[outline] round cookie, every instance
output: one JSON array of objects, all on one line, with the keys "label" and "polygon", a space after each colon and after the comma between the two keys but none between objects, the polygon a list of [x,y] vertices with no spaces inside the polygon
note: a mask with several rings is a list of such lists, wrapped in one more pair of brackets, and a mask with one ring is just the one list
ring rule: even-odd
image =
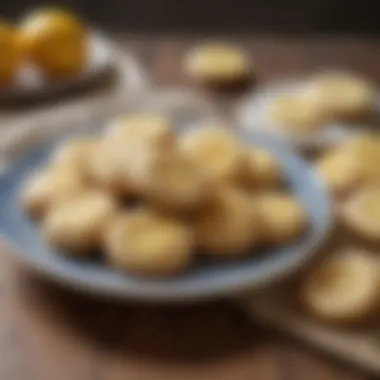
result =
[{"label": "round cookie", "polygon": [[44,216],[48,209],[54,204],[70,198],[85,190],[85,187],[82,178],[71,166],[63,165],[53,165],[38,171],[32,175],[22,187],[21,196],[21,202],[25,210],[32,216],[36,218],[40,218]]},{"label": "round cookie", "polygon": [[116,267],[126,271],[140,275],[151,276],[169,276],[174,275],[184,270],[190,264],[192,257],[192,252],[194,243],[192,234],[188,227],[177,220],[159,215],[148,209],[141,208],[125,212],[113,220],[108,227],[105,239],[106,254],[110,262]]},{"label": "round cookie", "polygon": [[367,82],[359,77],[344,73],[332,73],[316,76],[313,81],[312,88],[313,96],[323,108],[329,117],[348,120],[366,115],[371,113],[373,106],[374,92],[372,86]]},{"label": "round cookie", "polygon": [[254,147],[246,150],[246,162],[245,169],[243,172],[243,183],[247,185],[249,188],[256,189],[272,189],[278,187],[282,184],[282,171],[279,162],[268,152],[265,149]]},{"label": "round cookie", "polygon": [[379,300],[379,296],[380,274],[377,262],[367,252],[358,250],[345,250],[326,259],[318,268],[314,269],[302,284],[302,291],[301,296],[303,304],[310,314],[328,323],[339,324],[352,324],[366,321],[369,318],[378,310]]},{"label": "round cookie", "polygon": [[260,228],[260,240],[263,245],[285,245],[290,243],[299,238],[306,229],[308,225],[307,215],[304,209],[298,201],[290,195],[278,192],[280,193],[264,193],[259,196],[256,202],[257,211]]},{"label": "round cookie", "polygon": [[141,145],[147,145],[153,148],[167,149],[173,147],[175,141],[175,137],[172,128],[172,124],[169,119],[159,114],[152,114],[134,113],[120,116],[111,122],[107,129],[105,137],[107,141],[114,143],[116,148],[120,144],[121,148],[125,150],[132,149],[140,149]]},{"label": "round cookie", "polygon": [[186,56],[184,62],[184,71],[188,78],[194,82],[208,88],[224,90],[236,90],[243,89],[252,83],[253,76],[252,67],[245,54],[242,50],[232,45],[216,43],[214,44],[205,44],[192,49]]},{"label": "round cookie", "polygon": [[93,186],[102,189],[117,198],[129,199],[136,195],[136,191],[130,178],[130,174],[126,165],[120,165],[119,156],[115,152],[112,145],[105,141],[102,141],[98,148],[88,159],[88,177]]},{"label": "round cookie", "polygon": [[245,156],[244,151],[232,133],[225,128],[217,125],[205,125],[184,133],[179,140],[179,149],[202,170],[203,170],[210,179],[217,182],[234,181],[239,179],[244,166]]},{"label": "round cookie", "polygon": [[132,177],[135,183],[138,183],[138,187],[143,197],[152,205],[163,211],[174,211],[186,213],[198,209],[207,198],[210,191],[210,184],[206,175],[190,160],[178,151],[172,150],[167,151],[151,152],[147,157],[141,157],[142,162],[136,164],[135,168],[140,170]]},{"label": "round cookie", "polygon": [[363,176],[357,161],[352,155],[342,149],[339,149],[328,153],[318,160],[316,167],[318,173],[321,177],[331,194],[338,199],[350,193],[362,183]]},{"label": "round cookie", "polygon": [[380,160],[380,136],[376,133],[367,133],[359,136],[350,141],[343,146],[342,150],[352,157],[361,175],[363,184],[380,184],[380,168],[378,164]]},{"label": "round cookie", "polygon": [[368,187],[363,187],[355,192],[343,203],[340,215],[344,224],[354,233],[359,236],[367,242],[380,243],[380,186],[370,186]]},{"label": "round cookie", "polygon": [[[175,137],[171,127],[171,122],[164,116],[157,114],[144,114],[136,113],[118,117],[109,126],[105,135],[105,141],[112,151],[117,162],[116,164],[121,171],[131,173],[131,177],[138,177],[141,165],[144,165],[143,160],[149,159],[150,154],[156,154],[162,151],[165,152],[173,149],[175,141]],[[138,184],[133,185],[138,186]]]},{"label": "round cookie", "polygon": [[194,218],[194,228],[198,244],[202,252],[216,258],[235,258],[244,256],[248,254],[248,250],[258,242],[259,234],[258,230],[259,226],[258,221],[252,206],[251,198],[245,193],[239,189],[227,186],[224,186],[217,189],[214,199]]},{"label": "round cookie", "polygon": [[105,193],[97,190],[90,190],[81,193],[70,199],[53,206],[48,212],[43,222],[43,232],[46,240],[54,246],[67,251],[72,254],[80,256],[85,256],[95,249],[99,248],[102,242],[102,235],[106,226],[113,217],[118,207],[112,197]]},{"label": "round cookie", "polygon": [[101,143],[99,139],[95,137],[90,137],[86,136],[86,137],[77,138],[68,140],[62,143],[53,153],[51,160],[54,163],[65,165],[66,164],[70,165],[77,170],[82,174],[83,178],[87,180],[89,175],[89,162],[93,155],[98,153],[99,148]]},{"label": "round cookie", "polygon": [[299,134],[304,134],[314,132],[321,129],[324,125],[326,120],[324,111],[318,102],[306,94],[283,94],[285,95],[280,95],[269,105],[267,110],[269,119],[274,123],[276,127],[290,133]]}]

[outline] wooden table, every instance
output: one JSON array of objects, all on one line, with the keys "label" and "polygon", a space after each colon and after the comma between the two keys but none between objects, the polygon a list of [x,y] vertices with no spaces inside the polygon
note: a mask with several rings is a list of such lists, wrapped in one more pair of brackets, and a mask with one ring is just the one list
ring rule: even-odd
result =
[{"label": "wooden table", "polygon": [[[174,380],[223,380],[252,380],[364,380],[368,377],[341,363],[337,363],[288,339],[256,326],[226,301],[184,306],[152,306],[120,303],[79,296],[42,281],[23,270],[5,254],[0,256],[0,380],[153,380],[157,379]],[[251,38],[236,38],[252,51],[261,78],[265,79],[307,71],[327,65],[343,65],[348,68],[363,71],[375,80],[380,81],[380,42],[376,40],[325,38],[283,38],[267,37]],[[156,84],[179,84],[182,80],[178,64],[180,56],[192,39],[170,40],[151,40],[143,37],[130,39],[128,43],[141,57]]]}]

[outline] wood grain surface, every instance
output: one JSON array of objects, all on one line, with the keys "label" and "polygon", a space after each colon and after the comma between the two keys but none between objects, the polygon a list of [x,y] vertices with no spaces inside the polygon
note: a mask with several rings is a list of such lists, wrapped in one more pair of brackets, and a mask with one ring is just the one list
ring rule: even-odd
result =
[{"label": "wood grain surface", "polygon": [[[228,301],[217,301],[205,304],[181,306],[167,306],[130,304],[90,298],[74,294],[37,278],[14,263],[5,248],[1,248],[0,263],[0,380],[174,380],[198,379],[269,380],[363,380],[368,378],[367,374],[357,372],[347,363],[338,363],[289,339],[254,325]],[[303,72],[329,65],[343,65],[347,68],[360,70],[376,81],[380,82],[380,40],[340,39],[335,38],[315,39],[278,38],[270,37],[254,38],[242,37],[237,39],[251,51],[261,80]],[[150,39],[143,37],[123,40],[141,59],[154,82],[163,86],[183,83],[179,62],[184,51],[194,40]],[[221,100],[221,105],[231,103],[234,99]]]}]

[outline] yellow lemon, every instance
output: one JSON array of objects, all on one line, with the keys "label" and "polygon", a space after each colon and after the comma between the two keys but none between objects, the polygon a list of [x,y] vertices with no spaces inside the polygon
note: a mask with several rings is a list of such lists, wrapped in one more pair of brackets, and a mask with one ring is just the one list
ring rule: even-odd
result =
[{"label": "yellow lemon", "polygon": [[17,44],[17,36],[14,29],[6,23],[0,21],[0,87],[10,83],[14,77],[19,61],[19,54]]},{"label": "yellow lemon", "polygon": [[26,57],[42,71],[46,75],[53,78],[59,78],[71,76],[77,74],[82,71],[86,63],[87,51],[86,30],[80,20],[74,15],[67,11],[56,9],[42,9],[31,14],[20,24],[20,37],[22,48]]}]

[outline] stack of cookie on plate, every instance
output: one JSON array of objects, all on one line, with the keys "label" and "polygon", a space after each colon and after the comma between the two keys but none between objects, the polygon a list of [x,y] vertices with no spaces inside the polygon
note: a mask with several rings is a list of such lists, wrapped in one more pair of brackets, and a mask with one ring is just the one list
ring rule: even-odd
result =
[{"label": "stack of cookie on plate", "polygon": [[88,258],[100,253],[108,262],[118,268],[140,275],[167,276],[177,274],[192,265],[198,256],[208,257],[212,260],[237,259],[255,254],[260,247],[283,246],[293,242],[302,236],[308,225],[308,217],[303,207],[284,187],[281,164],[267,152],[258,147],[245,145],[226,127],[214,124],[207,124],[175,133],[170,120],[158,114],[130,114],[114,120],[101,135],[93,135],[69,140],[58,147],[52,154],[49,161],[28,179],[22,189],[21,200],[26,211],[40,223],[42,234],[48,243],[75,257]]}]

